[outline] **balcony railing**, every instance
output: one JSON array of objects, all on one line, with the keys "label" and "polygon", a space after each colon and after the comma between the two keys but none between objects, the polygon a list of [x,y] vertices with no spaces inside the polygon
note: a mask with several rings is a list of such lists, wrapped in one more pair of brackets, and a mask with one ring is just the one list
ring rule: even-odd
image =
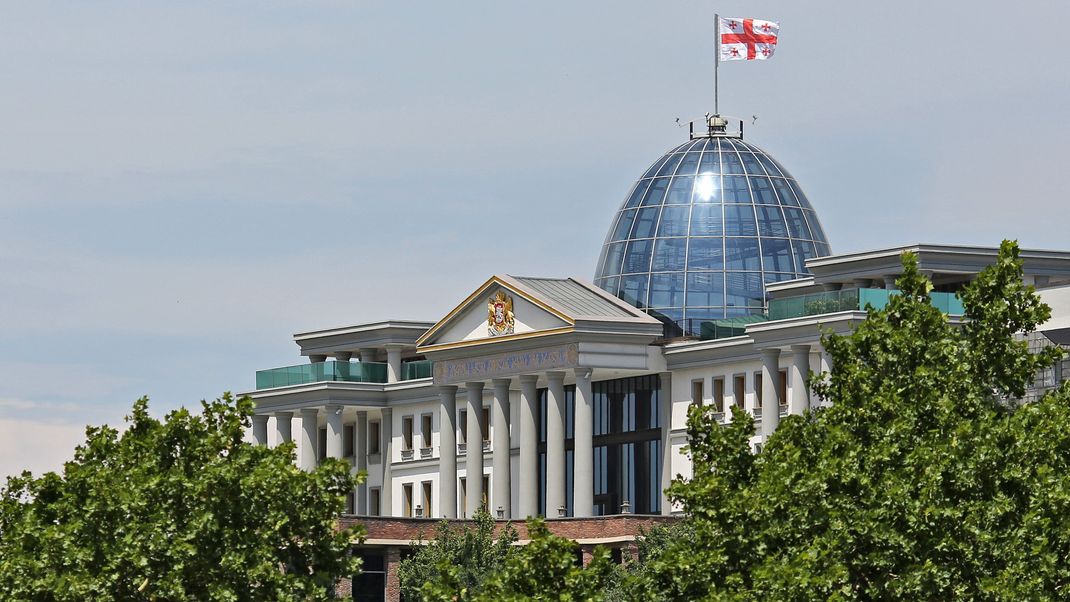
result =
[{"label": "balcony railing", "polygon": [[413,360],[402,363],[402,380],[410,380],[433,377],[433,362],[430,360]]},{"label": "balcony railing", "polygon": [[386,363],[368,362],[325,361],[256,371],[256,390],[328,381],[380,383],[387,382],[387,367]]},{"label": "balcony railing", "polygon": [[[778,320],[846,311],[864,310],[868,305],[876,309],[881,309],[888,305],[891,296],[900,293],[896,290],[860,288],[824,292],[770,300],[768,314],[769,320]],[[934,292],[930,294],[932,305],[946,314],[961,315],[964,311],[961,301],[954,293]]]}]

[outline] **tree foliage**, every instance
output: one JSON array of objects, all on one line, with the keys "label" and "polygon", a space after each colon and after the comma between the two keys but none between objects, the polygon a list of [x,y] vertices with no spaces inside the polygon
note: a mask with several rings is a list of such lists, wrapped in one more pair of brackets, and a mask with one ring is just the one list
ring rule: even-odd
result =
[{"label": "tree foliage", "polygon": [[448,521],[441,521],[436,525],[434,537],[428,541],[413,542],[412,547],[416,552],[411,556],[401,561],[398,571],[402,596],[408,600],[420,600],[423,584],[442,581],[448,571],[451,583],[455,583],[457,589],[469,592],[478,592],[482,584],[488,580],[490,575],[501,569],[517,536],[516,530],[510,525],[506,526],[496,539],[494,535],[495,522],[484,507],[475,514],[472,527],[452,527]]},{"label": "tree foliage", "polygon": [[607,550],[598,546],[586,567],[578,563],[579,546],[573,541],[552,535],[542,519],[528,519],[527,526],[530,541],[526,545],[510,546],[501,565],[474,586],[466,581],[463,569],[445,558],[441,559],[432,579],[421,586],[420,595],[423,602],[518,602],[528,600],[572,602],[603,600],[612,568]]},{"label": "tree foliage", "polygon": [[249,398],[234,400],[228,393],[218,400],[204,403],[200,415],[179,408],[161,421],[149,416],[147,398],[136,402],[124,433],[106,426],[86,428],[86,440],[60,474],[48,473],[36,478],[27,473],[9,479],[0,496],[0,598],[7,600],[318,600],[331,598],[335,579],[356,573],[360,562],[348,553],[360,530],[338,530],[335,518],[344,510],[344,497],[357,483],[344,461],[328,460],[312,473],[295,468],[293,443],[271,448],[242,442],[253,407]]},{"label": "tree foliage", "polygon": [[962,293],[966,322],[956,326],[930,304],[931,283],[918,272],[916,257],[906,254],[897,294],[883,310],[869,310],[867,319],[849,336],[824,335],[822,341],[834,364],[831,374],[813,385],[817,395],[832,403],[831,407],[785,418],[759,454],[752,453],[753,419],[735,407],[731,424],[719,427],[709,407],[693,408],[688,422],[694,478],[674,481],[669,495],[684,506],[694,536],[672,545],[656,561],[648,585],[662,598],[682,600],[1037,600],[1070,598],[1070,388],[1065,386],[1031,405],[1014,404],[1038,369],[1048,366],[1062,354],[1057,348],[1031,355],[1018,333],[1034,331],[1051,313],[1023,280],[1017,245],[1004,241],[996,263],[983,271]]}]

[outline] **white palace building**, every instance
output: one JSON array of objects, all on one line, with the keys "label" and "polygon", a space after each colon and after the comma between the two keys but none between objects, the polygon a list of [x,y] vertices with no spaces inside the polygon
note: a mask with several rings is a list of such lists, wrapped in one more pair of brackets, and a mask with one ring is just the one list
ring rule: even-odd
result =
[{"label": "white palace building", "polygon": [[[300,466],[311,469],[324,457],[343,458],[368,478],[351,496],[349,511],[370,530],[358,590],[357,599],[397,599],[395,567],[398,556],[429,520],[469,518],[482,503],[501,520],[546,516],[552,529],[587,545],[629,546],[640,527],[675,511],[663,493],[673,476],[691,474],[685,454],[687,409],[694,404],[713,405],[722,416],[730,416],[729,406],[740,406],[756,418],[755,445],[775,429],[782,415],[800,413],[821,402],[808,391],[807,374],[830,368],[819,341],[822,331],[847,332],[865,317],[865,306],[882,307],[893,293],[903,251],[917,252],[920,268],[934,283],[933,303],[953,318],[963,310],[955,293],[996,257],[997,248],[924,244],[833,255],[816,214],[797,182],[780,163],[714,116],[707,129],[662,156],[639,178],[612,219],[592,280],[494,275],[438,321],[386,320],[294,334],[303,364],[257,371],[252,437],[261,445],[296,439]],[[1031,341],[1034,345],[1070,344],[1070,252],[1022,250],[1026,278],[1053,308],[1054,318]],[[1033,395],[1060,382],[1069,363],[1039,376]]]}]

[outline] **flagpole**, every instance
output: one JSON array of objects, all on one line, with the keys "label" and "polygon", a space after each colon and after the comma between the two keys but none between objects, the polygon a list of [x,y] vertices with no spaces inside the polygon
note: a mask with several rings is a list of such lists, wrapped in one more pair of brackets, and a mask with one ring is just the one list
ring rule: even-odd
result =
[{"label": "flagpole", "polygon": [[715,62],[715,115],[719,115],[719,104],[718,75],[721,49],[720,28],[720,21],[719,14],[715,14],[715,39],[716,43]]}]

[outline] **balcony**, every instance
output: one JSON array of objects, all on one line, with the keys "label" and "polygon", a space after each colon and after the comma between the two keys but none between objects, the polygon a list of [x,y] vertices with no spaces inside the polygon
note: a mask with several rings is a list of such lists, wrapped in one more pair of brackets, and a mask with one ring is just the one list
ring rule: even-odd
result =
[{"label": "balcony", "polygon": [[[888,305],[891,296],[900,293],[896,290],[862,288],[824,292],[787,298],[770,300],[768,315],[769,320],[777,320],[825,314],[844,311],[860,311],[871,305],[874,309],[881,309]],[[965,313],[960,299],[953,293],[932,292],[930,296],[932,305],[946,314],[957,315]]]},{"label": "balcony", "polygon": [[430,360],[415,360],[403,362],[401,380],[411,380],[425,378],[431,378],[433,374],[433,362]]},{"label": "balcony", "polygon": [[256,371],[256,390],[320,382],[328,382],[387,383],[387,364],[374,362],[357,362],[327,361]]}]

